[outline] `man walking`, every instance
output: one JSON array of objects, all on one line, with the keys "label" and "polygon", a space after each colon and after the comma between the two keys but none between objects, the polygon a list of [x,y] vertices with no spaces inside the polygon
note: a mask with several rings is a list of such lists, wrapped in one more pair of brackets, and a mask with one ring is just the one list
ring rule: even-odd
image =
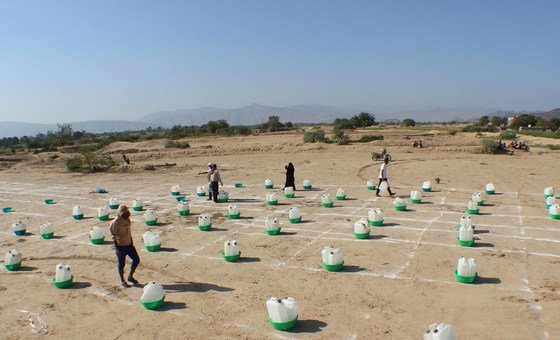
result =
[{"label": "man walking", "polygon": [[127,281],[137,285],[138,281],[133,276],[136,269],[140,262],[140,259],[133,243],[131,232],[130,210],[124,205],[119,205],[117,212],[117,217],[110,223],[110,231],[114,242],[118,265],[118,270],[122,287],[130,287],[124,278],[124,269],[126,261],[126,256],[130,257],[132,264]]},{"label": "man walking", "polygon": [[392,192],[388,182],[388,168],[389,158],[385,157],[379,171],[379,181],[376,193],[376,197],[380,197],[380,187],[382,183],[382,182],[386,182],[387,186],[387,190],[392,198],[395,194]]}]

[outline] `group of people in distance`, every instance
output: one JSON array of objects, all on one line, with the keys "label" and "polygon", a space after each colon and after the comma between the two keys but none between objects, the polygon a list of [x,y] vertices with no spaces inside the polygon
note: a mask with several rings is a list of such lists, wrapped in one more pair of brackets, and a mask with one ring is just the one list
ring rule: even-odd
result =
[{"label": "group of people in distance", "polygon": [[[121,204],[117,211],[117,217],[110,223],[110,230],[114,243],[117,261],[118,272],[122,287],[130,287],[129,283],[137,285],[140,283],[134,278],[134,274],[140,262],[139,256],[134,244],[133,238],[131,232],[131,227],[130,212],[127,206]],[[223,186],[221,176],[216,164],[211,161],[208,165],[208,171],[200,172],[199,175],[206,174],[209,184],[209,200],[213,200],[218,203],[218,193],[219,185]],[[387,182],[387,190],[392,198],[394,195],[388,184],[388,167],[390,156],[386,154],[379,170],[379,184],[376,192],[376,196],[380,196],[380,191],[379,187],[383,182]],[[286,178],[284,188],[291,187],[296,191],[295,180],[295,166],[290,162],[285,168]],[[130,270],[127,280],[124,277],[124,269],[127,255],[133,261]],[[376,160],[372,155],[372,160]]]}]

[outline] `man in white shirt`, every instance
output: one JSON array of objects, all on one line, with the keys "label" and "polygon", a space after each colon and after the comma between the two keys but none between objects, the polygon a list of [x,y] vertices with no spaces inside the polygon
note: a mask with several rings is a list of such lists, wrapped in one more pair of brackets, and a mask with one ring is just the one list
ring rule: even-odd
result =
[{"label": "man in white shirt", "polygon": [[387,190],[392,198],[395,194],[392,192],[388,182],[388,168],[389,158],[385,157],[383,163],[380,168],[379,173],[379,181],[376,193],[376,197],[380,197],[380,185],[384,180],[387,184]]}]

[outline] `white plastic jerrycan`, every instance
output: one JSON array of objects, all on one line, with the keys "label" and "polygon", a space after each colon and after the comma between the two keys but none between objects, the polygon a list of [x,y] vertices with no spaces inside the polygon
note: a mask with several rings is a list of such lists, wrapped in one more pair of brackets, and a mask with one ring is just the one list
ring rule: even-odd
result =
[{"label": "white plastic jerrycan", "polygon": [[290,297],[280,300],[275,297],[270,297],[266,303],[270,321],[274,323],[283,324],[296,320],[298,316],[298,306],[294,299]]},{"label": "white plastic jerrycan", "polygon": [[336,195],[336,199],[338,200],[342,200],[346,199],[346,192],[344,188],[338,188]]},{"label": "white plastic jerrycan", "polygon": [[484,201],[484,197],[483,197],[482,193],[478,192],[476,192],[472,194],[472,201],[478,202],[476,203],[479,205],[483,205]]},{"label": "white plastic jerrycan", "polygon": [[273,232],[278,231],[281,229],[281,225],[277,218],[267,217],[265,221],[265,226],[267,230],[267,232]]},{"label": "white plastic jerrycan", "polygon": [[81,207],[79,206],[74,206],[73,208],[73,212],[72,214],[74,218],[75,219],[79,220],[83,218],[83,211]]},{"label": "white plastic jerrycan", "polygon": [[265,187],[265,188],[269,189],[273,188],[273,182],[270,178],[266,178],[264,183]]},{"label": "white plastic jerrycan", "polygon": [[368,211],[368,217],[371,225],[374,226],[381,226],[383,223],[384,219],[382,210],[378,208],[373,208]]},{"label": "white plastic jerrycan", "polygon": [[118,208],[119,206],[119,202],[117,198],[113,197],[112,196],[109,200],[109,208],[114,210]]},{"label": "white plastic jerrycan", "polygon": [[485,185],[485,190],[486,194],[494,194],[496,190],[496,189],[493,183],[489,183]]},{"label": "white plastic jerrycan", "polygon": [[461,226],[459,229],[459,232],[458,237],[460,241],[465,242],[469,242],[473,241],[474,237],[474,231],[472,227],[465,226]]},{"label": "white plastic jerrycan", "polygon": [[353,229],[354,233],[358,235],[362,235],[369,234],[371,230],[367,221],[365,218],[362,218],[360,219],[354,223]]},{"label": "white plastic jerrycan", "polygon": [[388,183],[385,181],[383,181],[379,186],[379,188],[378,188],[381,193],[383,193],[387,191],[388,189]]},{"label": "white plastic jerrycan", "polygon": [[221,190],[218,194],[218,201],[223,202],[227,202],[229,199],[229,193],[225,191]]},{"label": "white plastic jerrycan", "polygon": [[21,268],[21,255],[17,250],[13,249],[11,250],[10,250],[6,253],[4,265],[6,269],[10,270],[8,271],[13,271],[17,270]]},{"label": "white plastic jerrycan", "polygon": [[171,194],[176,196],[179,195],[180,195],[181,189],[180,185],[174,185],[176,186],[172,186],[171,190]]},{"label": "white plastic jerrycan", "polygon": [[150,208],[145,212],[144,217],[145,223],[150,226],[155,225],[157,224],[158,216],[155,210],[156,209]]},{"label": "white plastic jerrycan", "polygon": [[334,203],[333,202],[332,198],[331,198],[330,194],[323,194],[321,199],[323,207],[332,207]]},{"label": "white plastic jerrycan", "polygon": [[463,257],[461,257],[458,261],[457,269],[457,273],[459,276],[466,277],[470,278],[475,276],[477,272],[477,266],[475,261],[471,256],[467,259]]},{"label": "white plastic jerrycan", "polygon": [[400,210],[398,211],[406,210],[407,201],[406,200],[399,197],[396,197],[393,201],[393,205],[395,210]]},{"label": "white plastic jerrycan", "polygon": [[472,220],[470,216],[462,216],[460,220],[460,227],[464,227],[471,228],[473,227]]},{"label": "white plastic jerrycan", "polygon": [[554,187],[547,187],[544,189],[544,193],[545,197],[555,196],[555,192]]},{"label": "white plastic jerrycan", "polygon": [[284,193],[286,198],[293,198],[295,194],[294,193],[293,187],[288,187],[284,188]]},{"label": "white plastic jerrycan", "polygon": [[40,229],[40,234],[43,239],[49,239],[53,237],[54,235],[54,229],[53,224],[49,222],[44,222],[46,223],[41,224]]},{"label": "white plastic jerrycan", "polygon": [[432,183],[429,181],[424,181],[422,185],[422,190],[425,192],[430,192],[432,189]]},{"label": "white plastic jerrycan", "polygon": [[424,334],[424,340],[456,340],[456,335],[454,330],[452,326],[448,324],[442,323],[437,324],[431,324]]},{"label": "white plastic jerrycan", "polygon": [[224,244],[224,255],[227,256],[236,256],[240,254],[239,248],[238,244],[236,240],[231,240],[233,241],[225,241]]},{"label": "white plastic jerrycan", "polygon": [[555,196],[548,196],[546,199],[546,207],[549,208],[551,208],[549,207],[556,204],[556,200]]},{"label": "white plastic jerrycan", "polygon": [[306,189],[310,189],[312,188],[312,184],[310,179],[305,179],[303,182],[303,188]]},{"label": "white plastic jerrycan", "polygon": [[184,201],[179,201],[177,207],[179,215],[184,216],[188,215],[190,210],[189,208],[189,204],[186,200]]},{"label": "white plastic jerrycan", "polygon": [[104,242],[104,232],[102,228],[98,226],[94,226],[94,227],[90,229],[90,239],[93,244],[100,244]]},{"label": "white plastic jerrycan", "polygon": [[12,224],[12,230],[15,235],[20,236],[25,235],[26,231],[26,227],[24,223],[20,221],[18,221]]},{"label": "white plastic jerrycan", "polygon": [[321,251],[323,263],[328,265],[330,266],[339,265],[343,263],[343,256],[341,250],[337,248],[335,248],[331,246],[325,246]]},{"label": "white plastic jerrycan", "polygon": [[142,211],[143,209],[143,203],[142,199],[138,198],[134,198],[133,201],[132,205],[132,209],[135,211]]},{"label": "white plastic jerrycan", "polygon": [[551,205],[549,209],[549,214],[551,218],[556,219],[560,219],[560,206],[557,204],[553,204],[555,205]]},{"label": "white plastic jerrycan", "polygon": [[70,266],[66,264],[60,263],[56,265],[55,282],[55,283],[59,283],[66,282],[72,279],[72,274]]},{"label": "white plastic jerrycan", "polygon": [[206,187],[202,186],[198,186],[196,192],[197,196],[205,196],[207,191],[208,191]]},{"label": "white plastic jerrycan", "polygon": [[198,226],[201,227],[207,227],[212,225],[212,219],[210,215],[208,214],[200,214],[198,218]]},{"label": "white plastic jerrycan", "polygon": [[229,205],[228,208],[228,218],[233,219],[238,219],[240,216],[240,211],[237,205],[233,204],[235,205]]},{"label": "white plastic jerrycan", "polygon": [[414,204],[416,204],[421,203],[422,199],[422,192],[420,191],[416,191],[412,190],[410,194],[410,202]]},{"label": "white plastic jerrycan", "polygon": [[289,220],[289,221],[293,223],[297,223],[301,222],[301,212],[299,207],[291,207],[288,214]]},{"label": "white plastic jerrycan", "polygon": [[375,181],[373,179],[369,179],[366,181],[366,185],[367,189],[372,190],[376,189],[375,188]]},{"label": "white plastic jerrycan", "polygon": [[143,289],[143,293],[140,299],[141,303],[143,304],[145,308],[150,309],[154,309],[159,307],[163,304],[165,297],[165,292],[163,287],[161,284],[154,282],[149,282]]},{"label": "white plastic jerrycan", "polygon": [[478,207],[478,203],[476,201],[472,201],[472,200],[467,202],[467,207],[468,213],[472,213],[476,214],[477,213],[479,209]]},{"label": "white plastic jerrycan", "polygon": [[274,192],[270,192],[272,193],[267,193],[266,196],[267,204],[270,205],[276,205],[278,202],[278,195]]},{"label": "white plastic jerrycan", "polygon": [[104,206],[98,208],[98,219],[101,221],[107,221],[109,218],[109,211],[108,207]]},{"label": "white plastic jerrycan", "polygon": [[143,234],[143,241],[145,246],[148,251],[155,251],[159,250],[163,241],[163,239],[160,233],[155,233],[151,231],[147,231],[147,232]]}]

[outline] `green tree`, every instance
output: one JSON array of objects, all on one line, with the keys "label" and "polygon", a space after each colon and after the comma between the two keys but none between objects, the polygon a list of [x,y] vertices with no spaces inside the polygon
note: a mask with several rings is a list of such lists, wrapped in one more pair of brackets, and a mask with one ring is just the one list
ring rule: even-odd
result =
[{"label": "green tree", "polygon": [[271,132],[276,131],[284,127],[284,124],[281,123],[279,117],[274,115],[268,117],[268,122],[266,123],[267,129],[267,130]]},{"label": "green tree", "polygon": [[479,121],[479,125],[484,127],[488,126],[488,125],[490,122],[489,117],[485,115],[485,116],[480,117]]},{"label": "green tree", "polygon": [[374,115],[367,112],[362,112],[356,116],[352,117],[354,118],[354,122],[356,127],[361,127],[363,128],[371,126],[375,124],[375,117]]},{"label": "green tree", "polygon": [[521,127],[525,127],[530,126],[528,125],[535,126],[537,122],[536,116],[528,114],[522,114],[520,115],[515,117],[509,127],[509,128],[513,130],[517,130]]},{"label": "green tree", "polygon": [[73,140],[73,130],[71,124],[57,124],[58,130],[56,131],[49,130],[47,133],[47,139],[53,144],[57,146],[61,146],[65,145]]},{"label": "green tree", "polygon": [[506,117],[494,116],[493,116],[491,120],[491,124],[496,127],[498,127],[502,125],[507,123],[507,119]]},{"label": "green tree", "polygon": [[413,119],[407,118],[402,121],[402,126],[407,127],[412,127],[416,125],[416,123]]}]

